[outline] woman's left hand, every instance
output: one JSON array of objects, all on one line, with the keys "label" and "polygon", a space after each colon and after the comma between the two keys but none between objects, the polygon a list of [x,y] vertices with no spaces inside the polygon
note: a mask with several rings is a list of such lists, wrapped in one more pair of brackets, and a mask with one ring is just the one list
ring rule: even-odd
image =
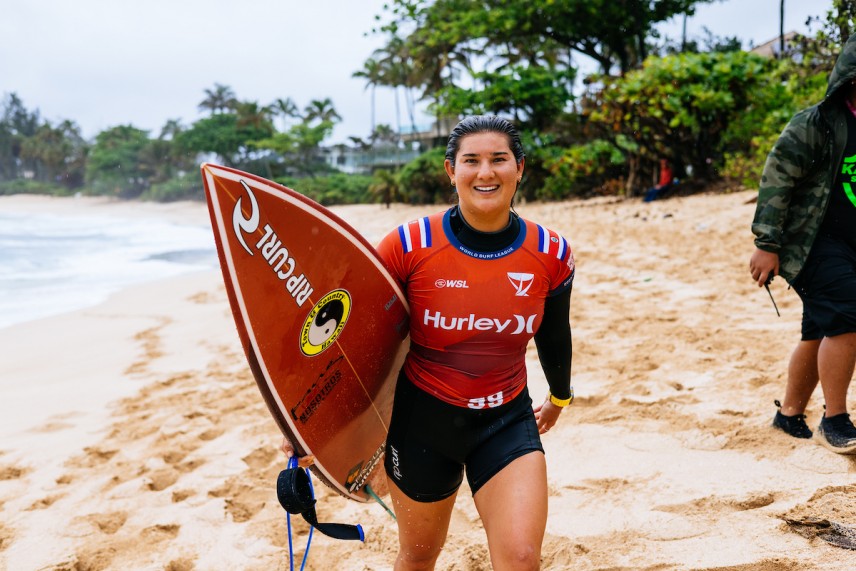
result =
[{"label": "woman's left hand", "polygon": [[558,419],[564,407],[560,407],[554,404],[550,401],[548,396],[543,404],[534,408],[533,411],[534,411],[539,434],[544,434],[549,431],[549,429],[553,427]]},{"label": "woman's left hand", "polygon": [[[285,454],[287,459],[290,460],[295,454],[295,446],[289,441],[287,437],[284,437],[280,446],[280,450]],[[313,464],[315,459],[311,454],[306,456],[298,456],[297,459],[299,468],[307,468]]]}]

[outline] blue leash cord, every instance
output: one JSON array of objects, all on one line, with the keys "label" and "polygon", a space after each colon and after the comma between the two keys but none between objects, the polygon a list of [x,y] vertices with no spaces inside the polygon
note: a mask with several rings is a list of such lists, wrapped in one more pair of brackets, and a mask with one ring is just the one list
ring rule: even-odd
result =
[{"label": "blue leash cord", "polygon": [[294,571],[292,535],[290,514],[300,514],[310,525],[310,531],[300,570],[304,569],[314,529],[316,528],[323,534],[335,539],[364,541],[365,537],[362,527],[358,525],[350,525],[334,523],[318,523],[315,507],[316,500],[309,470],[299,468],[296,457],[292,457],[289,461],[287,469],[280,472],[277,481],[277,497],[280,503],[287,513],[288,536],[290,560],[290,570]]},{"label": "blue leash cord", "polygon": [[[289,570],[294,571],[294,553],[292,539],[292,531],[290,519],[290,513],[286,510],[287,519],[288,539],[290,563]],[[303,557],[299,571],[303,571],[306,563],[311,543],[314,527],[315,526],[310,525],[310,529]],[[288,469],[297,468],[298,466],[296,457],[289,458]],[[309,483],[313,499],[314,497],[314,488],[312,485],[310,476]],[[305,469],[308,476],[309,474],[309,469]]]}]

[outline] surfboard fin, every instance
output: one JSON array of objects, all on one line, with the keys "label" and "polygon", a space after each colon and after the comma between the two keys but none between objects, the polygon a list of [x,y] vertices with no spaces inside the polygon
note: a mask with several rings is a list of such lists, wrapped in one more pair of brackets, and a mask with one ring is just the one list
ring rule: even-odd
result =
[{"label": "surfboard fin", "polygon": [[308,470],[297,467],[291,467],[280,472],[277,481],[277,496],[281,505],[288,513],[301,516],[311,525],[323,534],[335,539],[365,541],[365,536],[361,526],[335,523],[318,523],[315,507],[316,502]]}]

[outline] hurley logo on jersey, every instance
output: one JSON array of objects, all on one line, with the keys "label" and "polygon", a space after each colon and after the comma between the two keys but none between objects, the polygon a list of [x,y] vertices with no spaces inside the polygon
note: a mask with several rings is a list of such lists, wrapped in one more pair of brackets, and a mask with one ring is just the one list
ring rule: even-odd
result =
[{"label": "hurley logo on jersey", "polygon": [[503,319],[483,317],[479,317],[472,313],[465,317],[445,316],[439,311],[433,312],[427,308],[424,313],[423,325],[446,330],[473,331],[494,331],[498,333],[507,332],[513,335],[524,333],[534,334],[533,326],[537,315],[524,316],[515,314],[512,319]]}]

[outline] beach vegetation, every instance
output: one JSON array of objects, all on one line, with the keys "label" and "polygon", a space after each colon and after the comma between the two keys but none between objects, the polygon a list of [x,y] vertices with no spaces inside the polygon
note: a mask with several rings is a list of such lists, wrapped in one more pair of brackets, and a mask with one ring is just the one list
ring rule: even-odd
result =
[{"label": "beach vegetation", "polygon": [[446,148],[438,146],[424,153],[402,167],[398,174],[398,182],[403,201],[410,204],[441,204],[448,203],[454,195],[454,189],[450,187],[449,178],[443,169],[437,167],[444,163]]},{"label": "beach vegetation", "polygon": [[372,203],[374,199],[369,189],[373,179],[368,175],[360,175],[341,173],[333,173],[325,176],[309,177],[297,177],[289,176],[276,178],[275,181],[304,195],[323,205]]},{"label": "beach vegetation", "polygon": [[[187,126],[172,118],[156,133],[127,124],[111,127],[86,140],[73,120],[47,121],[13,92],[0,100],[0,193],[97,194],[162,201],[204,198],[198,166],[209,160],[281,182],[324,204],[371,202],[447,203],[453,195],[442,167],[448,129],[463,115],[489,113],[509,117],[519,127],[527,153],[526,172],[517,196],[523,200],[557,200],[598,195],[635,195],[652,185],[660,159],[669,159],[681,181],[679,193],[711,188],[755,187],[769,149],[793,113],[822,99],[829,71],[853,26],[856,2],[833,0],[831,8],[810,20],[810,34],[781,36],[777,50],[754,54],[735,37],[669,38],[658,32],[659,23],[688,16],[708,0],[668,0],[630,5],[609,0],[462,2],[455,0],[389,0],[371,33],[382,36],[383,43],[352,76],[365,80],[367,90],[391,89],[395,96],[396,126],[376,124],[373,96],[370,134],[335,145],[326,144],[341,119],[330,98],[315,99],[302,106],[285,93],[269,104],[243,99],[229,86],[218,82],[205,89],[197,107],[204,115]],[[416,127],[415,102],[422,101],[436,120],[432,128]],[[581,57],[594,62],[597,71],[582,74]]]},{"label": "beach vegetation", "polygon": [[84,193],[115,196],[122,198],[136,198],[146,189],[153,166],[142,159],[143,151],[149,144],[148,132],[128,124],[113,127],[99,133],[89,152],[86,167],[86,182]]}]

